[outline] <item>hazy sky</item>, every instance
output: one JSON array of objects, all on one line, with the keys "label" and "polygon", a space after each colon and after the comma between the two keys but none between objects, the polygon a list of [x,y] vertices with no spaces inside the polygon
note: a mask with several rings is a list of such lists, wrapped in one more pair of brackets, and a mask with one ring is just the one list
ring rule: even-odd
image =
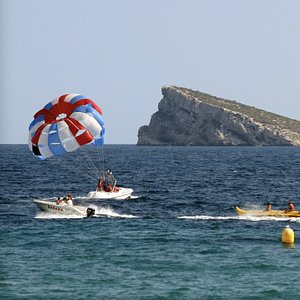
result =
[{"label": "hazy sky", "polygon": [[29,123],[33,120],[33,114],[54,98],[65,93],[79,93],[91,98],[103,109],[106,126],[106,144],[136,144],[139,127],[149,123],[151,115],[157,111],[157,106],[162,97],[160,88],[164,85],[178,85],[240,102],[299,120],[300,100],[300,1],[294,0],[230,0],[184,0],[180,1],[156,0],[22,0],[0,0],[1,56],[1,143],[27,143]]}]

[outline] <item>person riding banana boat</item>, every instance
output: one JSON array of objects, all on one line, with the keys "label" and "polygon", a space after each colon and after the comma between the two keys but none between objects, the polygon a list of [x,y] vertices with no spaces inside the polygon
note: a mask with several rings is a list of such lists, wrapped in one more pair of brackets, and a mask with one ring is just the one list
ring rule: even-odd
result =
[{"label": "person riding banana boat", "polygon": [[288,208],[284,210],[273,210],[272,207],[271,203],[268,203],[266,209],[264,210],[245,210],[238,207],[235,208],[238,215],[242,215],[261,216],[265,216],[284,217],[300,217],[300,211],[295,211],[295,205],[290,201],[289,200],[288,207]]},{"label": "person riding banana boat", "polygon": [[291,212],[295,211],[295,206],[290,200],[288,203],[288,209],[287,207],[286,212]]}]

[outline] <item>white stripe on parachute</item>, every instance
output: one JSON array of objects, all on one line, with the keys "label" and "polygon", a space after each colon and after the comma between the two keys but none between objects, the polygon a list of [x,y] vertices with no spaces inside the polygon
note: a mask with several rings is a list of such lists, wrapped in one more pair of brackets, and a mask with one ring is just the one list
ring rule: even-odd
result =
[{"label": "white stripe on parachute", "polygon": [[93,116],[93,115],[89,113],[76,112],[72,113],[71,116],[69,116],[75,119],[82,125],[89,130],[89,131],[94,138],[99,138],[101,134],[102,128],[101,126],[96,120]]},{"label": "white stripe on parachute", "polygon": [[68,126],[65,121],[61,121],[57,123],[57,126],[59,138],[63,147],[67,152],[71,152],[74,151],[80,147],[80,146],[74,136],[71,132]]}]

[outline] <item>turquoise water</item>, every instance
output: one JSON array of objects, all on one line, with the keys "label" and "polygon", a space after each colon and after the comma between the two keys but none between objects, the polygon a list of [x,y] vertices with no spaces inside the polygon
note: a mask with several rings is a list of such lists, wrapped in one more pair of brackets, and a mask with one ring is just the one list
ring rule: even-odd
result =
[{"label": "turquoise water", "polygon": [[[84,204],[87,192],[94,189],[96,183],[87,177],[60,169],[61,165],[52,160],[43,162],[35,160],[25,145],[1,145],[1,153],[0,244],[0,299],[211,299],[298,299],[300,295],[300,282],[297,267],[300,261],[300,254],[297,238],[300,233],[298,219],[289,219],[237,217],[234,211],[235,204],[245,208],[264,207],[269,200],[275,208],[284,208],[291,198],[300,208],[299,193],[300,157],[298,148],[168,147],[105,146],[106,162],[113,171],[120,184],[134,188],[134,199],[123,201],[112,200],[92,203],[98,213],[95,218],[63,217],[43,213],[32,203],[32,199],[56,197],[71,192],[76,196],[78,204]],[[288,247],[280,243],[281,233],[286,224],[295,230],[296,242],[294,246]]]}]

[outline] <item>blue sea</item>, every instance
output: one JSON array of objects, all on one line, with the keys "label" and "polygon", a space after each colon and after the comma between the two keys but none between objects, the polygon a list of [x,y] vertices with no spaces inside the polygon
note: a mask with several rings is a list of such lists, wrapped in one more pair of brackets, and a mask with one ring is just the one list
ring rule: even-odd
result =
[{"label": "blue sea", "polygon": [[[69,165],[58,158],[41,161],[34,157],[26,145],[1,145],[0,216],[0,299],[259,299],[300,299],[300,278],[299,274],[300,254],[300,219],[238,217],[235,212],[235,205],[245,208],[264,208],[267,202],[272,202],[274,210],[286,208],[289,200],[295,201],[296,209],[300,209],[300,150],[296,147],[149,147],[130,145],[105,145],[103,166],[112,170],[120,186],[134,188],[134,197],[130,200],[89,201],[85,198],[88,192],[94,190],[97,182],[80,168],[87,158],[83,156]],[[34,199],[52,199],[70,192],[75,196],[74,204],[95,206],[96,217],[60,216],[41,212],[33,202]],[[295,231],[295,245],[287,246],[281,243],[281,232],[288,225]]]}]

